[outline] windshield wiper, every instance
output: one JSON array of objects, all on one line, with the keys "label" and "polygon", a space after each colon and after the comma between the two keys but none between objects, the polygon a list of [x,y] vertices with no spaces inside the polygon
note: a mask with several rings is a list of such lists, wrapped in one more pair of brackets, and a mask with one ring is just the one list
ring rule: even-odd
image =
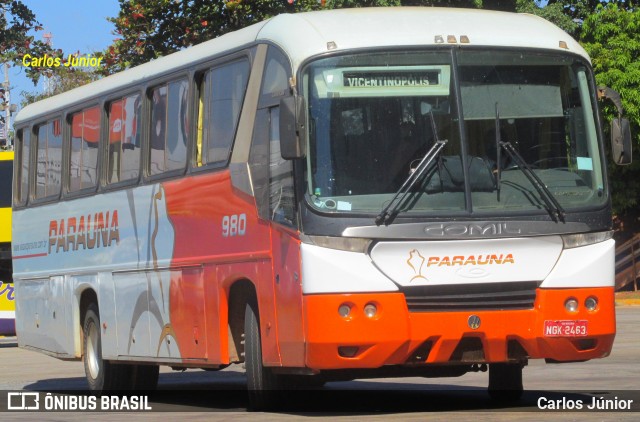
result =
[{"label": "windshield wiper", "polygon": [[501,131],[499,115],[498,107],[498,103],[496,101],[495,108],[495,123],[496,161],[496,182],[497,198],[497,202],[500,202],[501,176],[501,145],[500,147],[501,138],[500,131]]},{"label": "windshield wiper", "polygon": [[406,197],[417,182],[421,180],[432,162],[437,157],[444,147],[448,140],[438,140],[437,131],[432,111],[431,113],[431,121],[432,129],[435,141],[431,148],[427,152],[413,172],[408,176],[387,206],[381,212],[376,218],[375,222],[378,227],[382,224],[388,225],[397,214]]},{"label": "windshield wiper", "polygon": [[496,179],[497,201],[500,202],[501,164],[501,150],[504,149],[512,160],[527,178],[537,191],[540,196],[545,203],[550,214],[555,221],[564,221],[565,211],[544,183],[539,177],[531,168],[510,142],[501,140],[501,128],[497,101],[495,105],[496,157]]},{"label": "windshield wiper", "polygon": [[500,147],[504,149],[510,157],[511,159],[528,179],[537,191],[540,196],[545,203],[550,214],[555,221],[565,221],[565,211],[544,183],[526,162],[510,142],[499,141]]}]

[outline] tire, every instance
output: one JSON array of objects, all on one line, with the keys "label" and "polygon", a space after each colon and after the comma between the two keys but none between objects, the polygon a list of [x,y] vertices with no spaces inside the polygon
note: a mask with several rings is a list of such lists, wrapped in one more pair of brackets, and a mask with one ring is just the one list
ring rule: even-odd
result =
[{"label": "tire", "polygon": [[116,364],[102,359],[101,339],[100,328],[100,321],[98,307],[95,303],[91,303],[88,307],[85,316],[83,326],[83,359],[86,377],[88,384],[90,390],[98,393],[111,390],[125,390],[132,388],[132,370],[125,365]]},{"label": "tire", "polygon": [[246,305],[245,312],[245,345],[244,349],[245,353],[245,363],[249,404],[249,410],[253,411],[273,409],[277,405],[278,391],[279,388],[277,376],[268,368],[263,366],[261,343],[261,339],[257,303],[251,302]]},{"label": "tire", "polygon": [[514,402],[520,400],[523,394],[522,372],[523,368],[522,364],[518,363],[513,364],[503,363],[489,364],[489,381],[488,392],[490,397],[494,400],[504,402]]}]

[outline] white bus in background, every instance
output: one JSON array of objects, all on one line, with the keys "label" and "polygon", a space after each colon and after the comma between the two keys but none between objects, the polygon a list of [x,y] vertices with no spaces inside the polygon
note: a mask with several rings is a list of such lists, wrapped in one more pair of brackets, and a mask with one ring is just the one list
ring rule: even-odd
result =
[{"label": "white bus in background", "polygon": [[[16,119],[13,258],[19,345],[63,359],[83,359],[91,390],[154,387],[159,367],[220,369],[244,361],[252,408],[268,406],[275,390],[341,379],[397,375],[439,377],[489,369],[489,392],[496,398],[519,398],[522,392],[522,370],[530,358],[558,362],[581,361],[608,356],[615,336],[614,277],[611,202],[593,72],[586,52],[562,30],[535,16],[471,10],[427,8],[374,8],[282,15],[24,108]],[[614,158],[621,164],[630,161],[628,122],[620,117],[614,123]]]}]

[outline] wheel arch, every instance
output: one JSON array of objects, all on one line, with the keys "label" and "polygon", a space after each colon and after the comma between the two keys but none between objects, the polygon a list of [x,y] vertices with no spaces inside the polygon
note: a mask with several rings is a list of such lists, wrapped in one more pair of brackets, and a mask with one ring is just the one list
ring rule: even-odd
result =
[{"label": "wheel arch", "polygon": [[96,291],[91,287],[87,286],[79,292],[77,296],[78,300],[74,313],[74,318],[77,322],[74,338],[74,343],[76,346],[76,357],[82,358],[84,352],[83,347],[84,323],[87,310],[91,303],[95,303],[99,307],[98,296]]},{"label": "wheel arch", "polygon": [[241,278],[229,285],[227,296],[227,315],[228,355],[230,363],[238,363],[244,361],[244,341],[245,309],[247,304],[252,303],[257,307],[256,309],[259,314],[257,290],[253,282],[246,278]]}]

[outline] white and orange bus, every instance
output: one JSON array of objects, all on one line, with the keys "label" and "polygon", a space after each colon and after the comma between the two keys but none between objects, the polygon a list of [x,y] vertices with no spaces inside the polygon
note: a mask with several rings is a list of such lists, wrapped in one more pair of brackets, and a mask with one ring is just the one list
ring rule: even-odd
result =
[{"label": "white and orange bus", "polygon": [[[489,392],[496,397],[520,397],[523,368],[530,358],[562,363],[606,357],[615,337],[613,242],[610,198],[593,73],[586,52],[564,32],[539,17],[495,12],[429,8],[375,8],[282,15],[23,108],[17,118],[13,256],[19,345],[63,359],[83,359],[91,390],[154,387],[160,366],[214,369],[245,362],[251,406],[267,406],[271,391],[296,383],[320,384],[326,380],[382,376],[455,376],[489,368]],[[626,150],[617,148],[617,162],[629,161]]]}]

